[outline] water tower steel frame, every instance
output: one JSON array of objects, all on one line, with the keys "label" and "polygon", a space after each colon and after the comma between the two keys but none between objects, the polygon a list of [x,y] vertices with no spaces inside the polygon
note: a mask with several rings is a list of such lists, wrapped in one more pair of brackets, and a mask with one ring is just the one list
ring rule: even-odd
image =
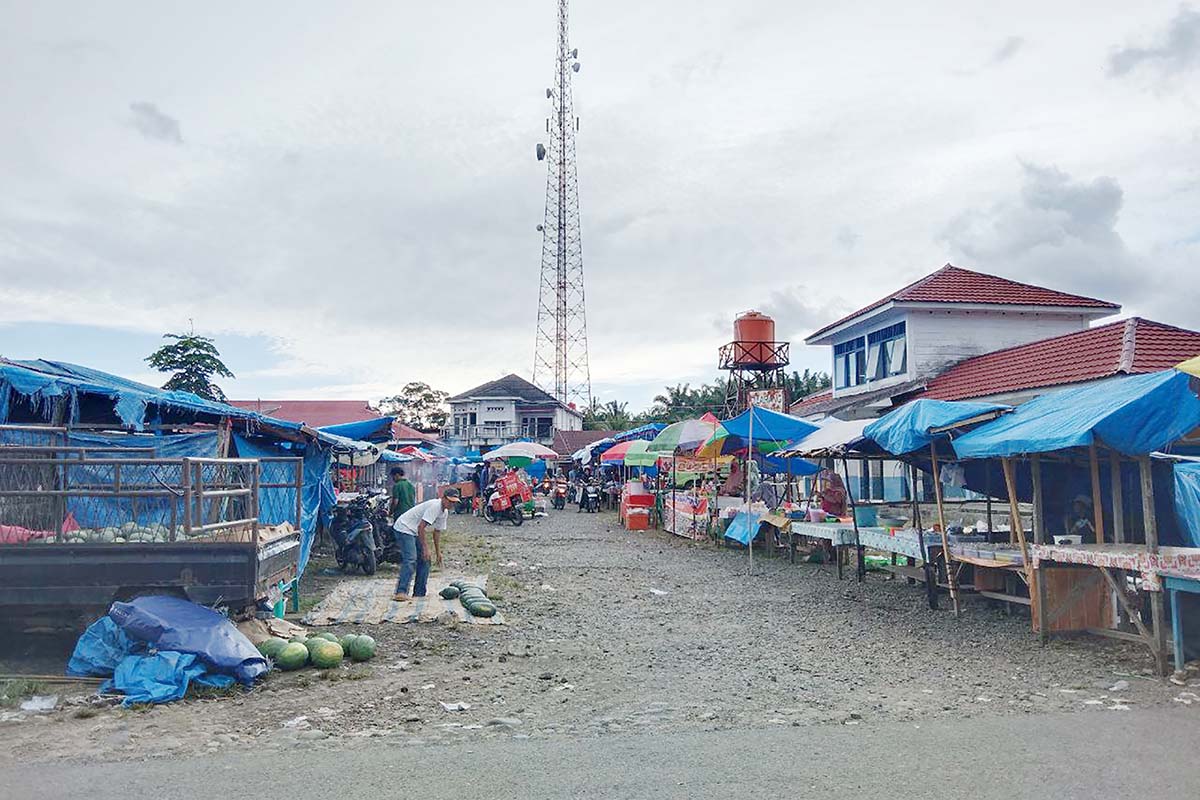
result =
[{"label": "water tower steel frame", "polygon": [[542,260],[533,376],[533,382],[550,393],[562,403],[588,407],[592,397],[588,351],[575,140],[579,122],[573,111],[572,74],[579,72],[578,51],[569,45],[568,0],[558,0],[558,40],[554,86],[545,91],[553,111],[547,120],[548,146],[537,145],[537,158],[548,162],[544,223],[538,227],[543,235]]},{"label": "water tower steel frame", "polygon": [[730,373],[726,384],[725,413],[728,418],[746,410],[749,404],[749,392],[782,388],[785,392],[785,408],[789,399],[786,395],[786,368],[790,362],[790,342],[751,340],[735,340],[719,348],[719,368]]}]

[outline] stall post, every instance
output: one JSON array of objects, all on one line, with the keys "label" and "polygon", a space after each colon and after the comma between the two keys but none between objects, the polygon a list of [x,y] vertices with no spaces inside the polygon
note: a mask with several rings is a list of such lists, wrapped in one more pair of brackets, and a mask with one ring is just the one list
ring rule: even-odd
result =
[{"label": "stall post", "polygon": [[[1033,495],[1033,528],[1035,544],[1044,544],[1046,538],[1045,527],[1042,476],[1039,456],[1035,454],[1030,457]],[[1038,624],[1039,640],[1044,646],[1049,640],[1047,600],[1048,595],[1044,579],[1030,566],[1030,574],[1037,583],[1030,586],[1031,597],[1036,596],[1035,616]]]},{"label": "stall post", "polygon": [[1110,451],[1110,493],[1112,498],[1113,530],[1114,543],[1121,544],[1125,542],[1124,527],[1123,484],[1121,476],[1121,463],[1117,451]]},{"label": "stall post", "polygon": [[910,463],[909,466],[913,517],[912,524],[917,533],[919,551],[921,555],[922,567],[925,579],[927,598],[930,609],[934,610],[938,609],[938,587],[935,568],[931,564],[925,542],[919,502],[917,495],[916,466]]},{"label": "stall post", "polygon": [[[1142,503],[1145,528],[1145,541],[1147,549],[1154,555],[1158,552],[1158,539],[1157,522],[1155,513],[1152,463],[1149,456],[1141,456],[1139,460]],[[1151,593],[1151,605],[1153,648],[1156,667],[1159,675],[1166,675],[1168,671],[1167,663],[1165,617],[1164,612],[1163,593],[1161,589]]]},{"label": "stall post", "polygon": [[943,551],[943,559],[945,566],[948,586],[952,602],[953,612],[956,617],[960,614],[959,596],[951,560],[946,522],[945,518],[940,473],[936,449],[936,442],[931,442],[930,446],[932,477],[935,493]]},{"label": "stall post", "polygon": [[[749,464],[753,457],[754,441],[754,429],[753,396],[749,395],[748,400],[749,417],[747,459],[743,470],[744,492],[745,512],[747,516],[747,524],[750,525],[750,495]],[[749,541],[748,552],[750,573],[753,574],[753,542],[758,530],[755,524],[749,533]]]},{"label": "stall post", "polygon": [[1027,584],[1032,591],[1034,587],[1033,569],[1028,546],[1020,516],[1015,477],[1015,471],[1011,459],[1006,457],[1001,459],[1009,501],[1010,511],[1010,528],[1015,534],[1020,546],[1024,563]]},{"label": "stall post", "polygon": [[843,472],[845,479],[847,496],[849,503],[855,535],[855,545],[857,562],[856,567],[857,578],[859,582],[864,582],[866,572],[864,550],[860,540],[855,501],[851,490],[847,459],[843,455],[842,460]]},{"label": "stall post", "polygon": [[1105,539],[1104,534],[1104,528],[1103,507],[1100,484],[1100,477],[1098,456],[1096,444],[1094,440],[1089,446],[1089,463],[1096,544],[1103,544]]}]

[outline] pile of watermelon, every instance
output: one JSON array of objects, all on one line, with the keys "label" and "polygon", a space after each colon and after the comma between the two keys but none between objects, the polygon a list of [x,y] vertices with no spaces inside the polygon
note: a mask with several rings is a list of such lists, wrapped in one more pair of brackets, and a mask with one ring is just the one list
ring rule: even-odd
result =
[{"label": "pile of watermelon", "polygon": [[451,582],[449,586],[441,590],[440,596],[446,599],[458,599],[472,616],[488,618],[493,617],[497,611],[495,604],[487,596],[481,587],[467,581],[460,580]]},{"label": "pile of watermelon", "polygon": [[375,656],[376,642],[371,636],[350,634],[339,637],[330,632],[323,632],[310,637],[296,637],[289,641],[275,636],[257,644],[259,651],[277,667],[285,671],[298,670],[309,664],[319,669],[331,669],[340,666],[346,656],[356,662],[369,661]]}]

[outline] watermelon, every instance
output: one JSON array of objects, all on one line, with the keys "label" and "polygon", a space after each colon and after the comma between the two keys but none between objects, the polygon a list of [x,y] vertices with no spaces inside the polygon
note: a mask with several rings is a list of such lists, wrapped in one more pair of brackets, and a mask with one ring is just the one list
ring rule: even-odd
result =
[{"label": "watermelon", "polygon": [[447,586],[440,591],[440,596],[444,599],[456,599],[460,594],[460,589],[454,586]]},{"label": "watermelon", "polygon": [[258,650],[266,657],[271,659],[275,659],[279,653],[289,642],[281,638],[276,637],[272,637],[260,642],[257,646]]},{"label": "watermelon", "polygon": [[275,658],[275,664],[284,670],[289,671],[300,669],[305,665],[308,659],[308,652],[304,645],[295,642],[291,642],[282,647]]},{"label": "watermelon", "polygon": [[318,643],[310,652],[313,665],[319,669],[327,669],[334,668],[340,665],[344,657],[344,653],[341,645],[323,638],[318,638]]},{"label": "watermelon", "polygon": [[345,652],[348,652],[350,643],[358,636],[354,634],[345,634],[338,639],[339,643]]},{"label": "watermelon", "polygon": [[339,641],[337,635],[331,632],[326,631],[316,634],[316,638],[323,639],[333,643],[338,643]]},{"label": "watermelon", "polygon": [[471,600],[480,599],[486,599],[486,595],[483,591],[476,588],[468,589],[460,593],[459,597],[464,604]]},{"label": "watermelon", "polygon": [[320,646],[323,643],[330,643],[326,639],[318,637],[310,637],[303,643],[309,654],[310,660],[316,648]]},{"label": "watermelon", "polygon": [[490,603],[476,603],[467,609],[473,616],[485,618],[493,617],[497,612],[496,606]]},{"label": "watermelon", "polygon": [[295,643],[304,644],[307,640],[307,636],[298,635],[293,637],[289,640],[291,643]]},{"label": "watermelon", "polygon": [[351,643],[347,653],[353,661],[359,662],[371,660],[375,656],[376,648],[376,643],[374,639],[367,635],[361,635],[355,637]]}]

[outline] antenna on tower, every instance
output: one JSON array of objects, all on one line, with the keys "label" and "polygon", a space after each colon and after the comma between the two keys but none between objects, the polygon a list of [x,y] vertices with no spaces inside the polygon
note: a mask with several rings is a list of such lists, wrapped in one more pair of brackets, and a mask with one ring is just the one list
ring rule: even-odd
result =
[{"label": "antenna on tower", "polygon": [[538,227],[543,236],[542,259],[533,381],[561,402],[586,407],[592,401],[587,339],[579,206],[574,134],[578,127],[578,119],[573,113],[572,77],[579,72],[578,49],[569,47],[568,0],[558,0],[558,37],[554,85],[545,92],[551,107],[551,115],[547,122],[549,145],[537,144],[536,159],[547,161],[547,185],[544,223]]}]

